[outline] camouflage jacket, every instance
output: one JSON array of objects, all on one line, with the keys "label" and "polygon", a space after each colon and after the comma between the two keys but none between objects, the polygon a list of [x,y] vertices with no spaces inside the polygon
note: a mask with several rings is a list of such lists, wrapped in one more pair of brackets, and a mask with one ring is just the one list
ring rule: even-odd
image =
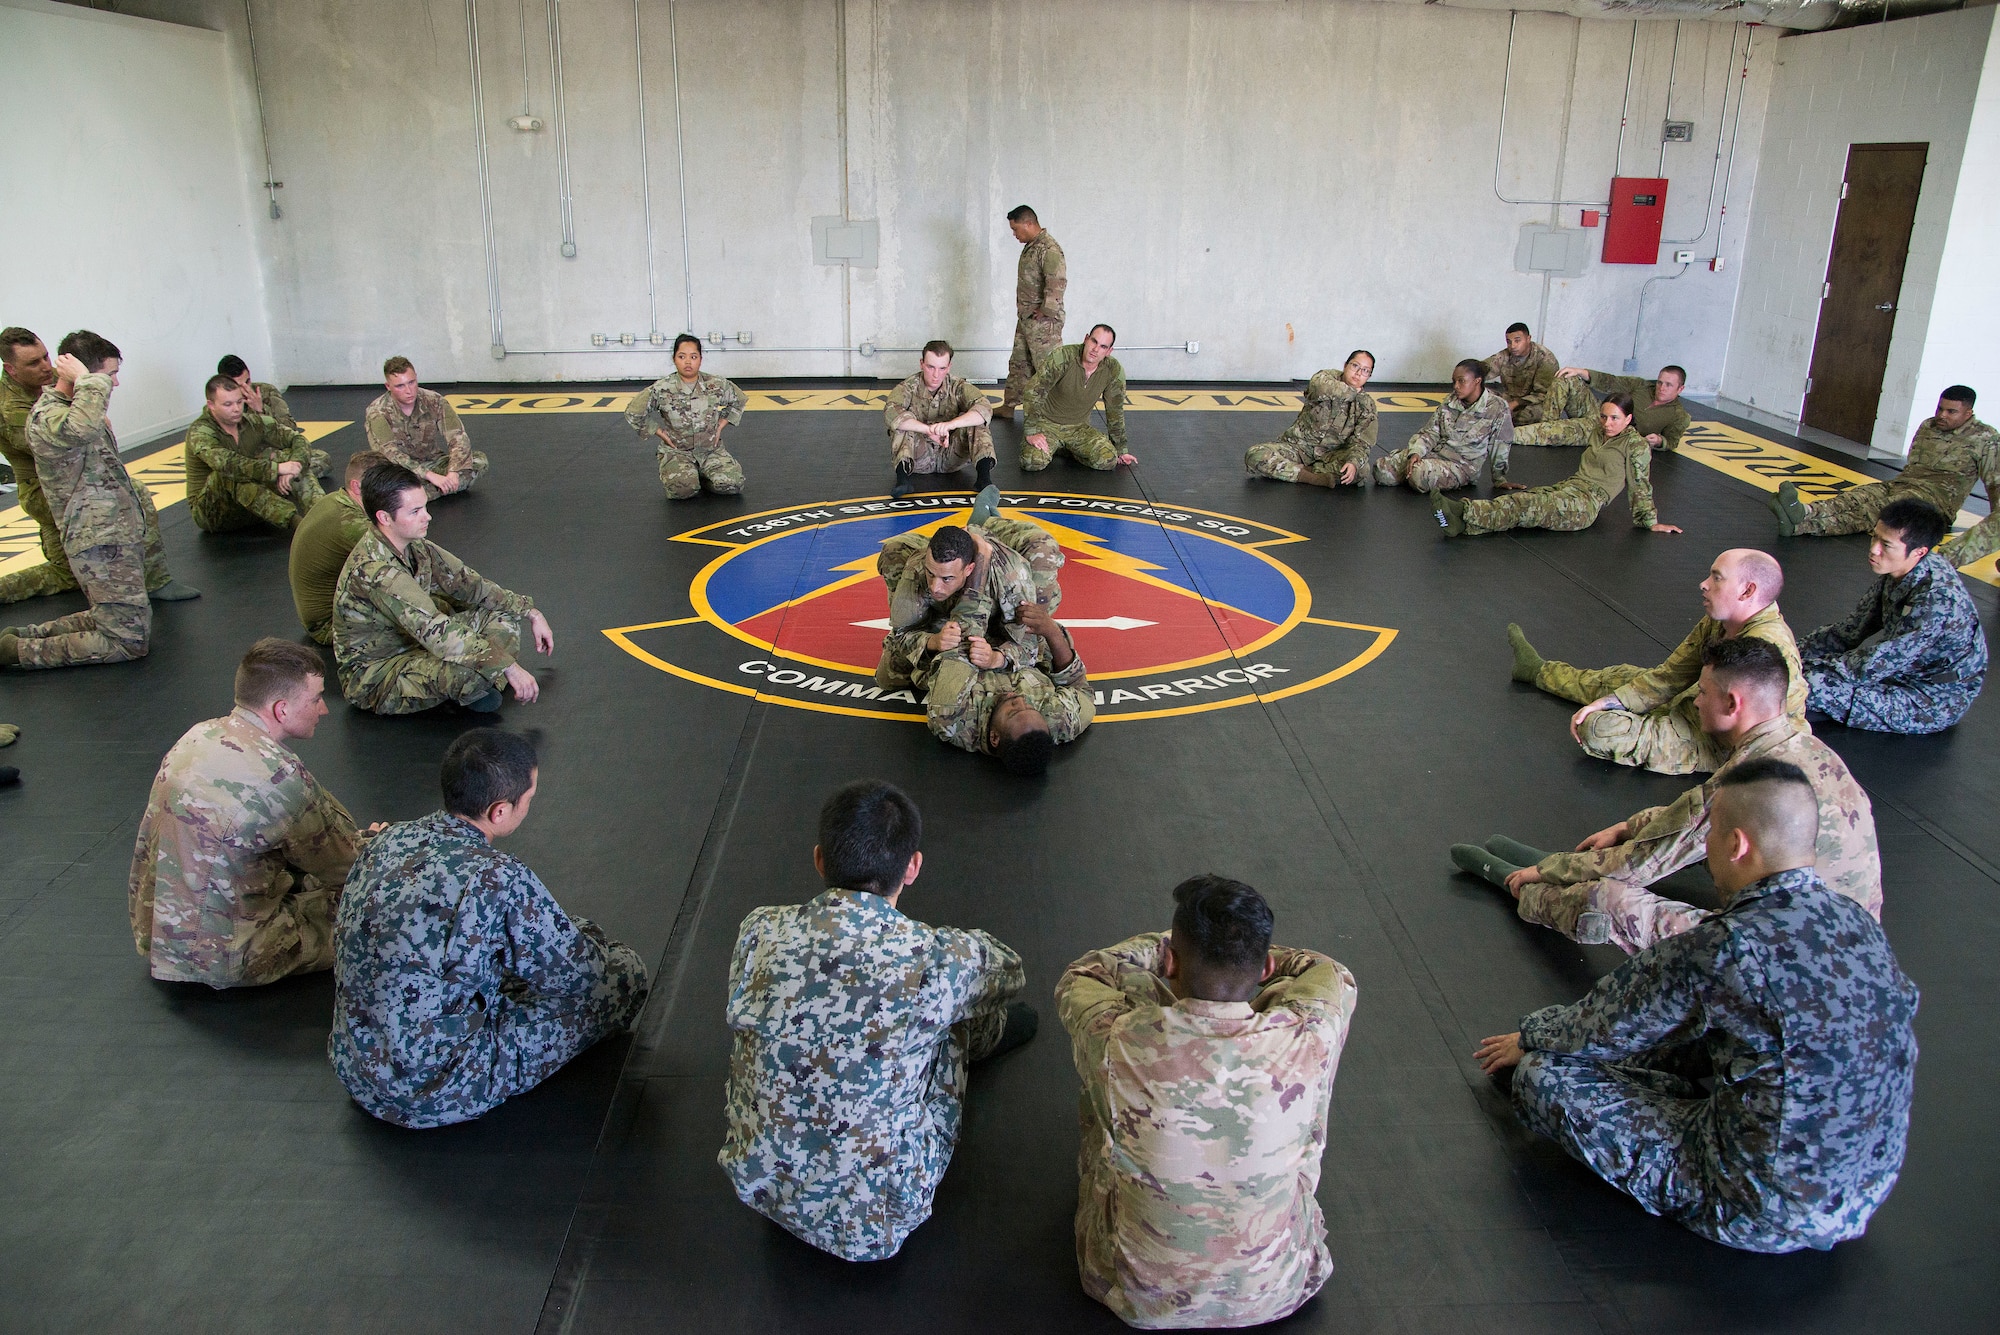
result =
[{"label": "camouflage jacket", "polygon": [[1648,808],[1629,817],[1627,840],[1606,850],[1553,854],[1537,865],[1544,881],[1556,885],[1573,885],[1608,877],[1645,886],[1705,859],[1711,804],[1721,779],[1740,764],[1767,757],[1799,766],[1814,789],[1820,814],[1815,870],[1826,884],[1879,919],[1883,897],[1878,841],[1869,798],[1839,756],[1794,719],[1782,716],[1751,730],[1709,778],[1666,806]]},{"label": "camouflage jacket", "polygon": [[156,978],[225,987],[266,984],[293,971],[301,937],[288,920],[286,899],[298,891],[326,887],[337,891],[361,847],[361,837],[344,806],[321,787],[292,750],[268,733],[257,715],[239,706],[229,715],[196,724],[168,752],[157,772],[139,830],[129,880],[129,909],[135,944]]},{"label": "camouflage jacket", "polygon": [[1311,466],[1319,470],[1336,469],[1350,463],[1365,470],[1377,442],[1378,418],[1374,397],[1345,383],[1338,368],[1316,372],[1308,382],[1299,415],[1280,437],[1281,442],[1306,447]]},{"label": "camouflage jacket", "polygon": [[1531,343],[1529,353],[1517,358],[1505,346],[1486,360],[1489,384],[1498,382],[1503,399],[1517,400],[1523,408],[1540,407],[1561,369],[1561,361],[1540,343]]},{"label": "camouflage jacket", "polygon": [[925,702],[927,726],[934,736],[963,750],[977,754],[988,753],[988,726],[994,707],[1007,695],[1019,695],[1046,718],[1055,744],[1070,743],[1094,721],[1095,701],[1082,657],[1076,654],[1066,668],[1051,672],[1033,666],[1012,670],[979,670],[966,661],[961,671],[931,673]]},{"label": "camouflage jacket", "polygon": [[1601,419],[1588,423],[1589,438],[1575,474],[1562,485],[1584,486],[1598,493],[1606,504],[1630,487],[1629,507],[1634,527],[1648,528],[1658,521],[1650,481],[1651,451],[1643,438],[1630,426],[1616,438],[1606,439]]},{"label": "camouflage jacket", "polygon": [[1977,610],[1947,556],[1933,550],[1903,577],[1878,576],[1849,618],[1812,631],[1801,648],[1806,657],[1817,660],[1840,658],[1850,676],[1866,681],[1909,685],[1968,684],[1976,691],[1982,686],[1989,654]]},{"label": "camouflage jacket", "polygon": [[1106,355],[1094,373],[1086,376],[1081,361],[1081,344],[1065,344],[1052,353],[1030,381],[1024,395],[1027,435],[1042,434],[1049,426],[1073,426],[1088,423],[1093,406],[1102,401],[1108,439],[1123,453],[1128,444],[1125,416],[1126,380],[1122,365],[1114,355]]},{"label": "camouflage jacket", "polygon": [[1943,429],[1934,416],[1922,423],[1914,435],[1906,464],[1893,483],[1937,506],[1951,523],[1979,480],[1986,484],[1989,499],[2000,498],[2000,431],[1975,418],[1953,432]]},{"label": "camouflage jacket", "polygon": [[1022,246],[1017,272],[1017,318],[1024,321],[1034,318],[1059,328],[1064,320],[1064,303],[1067,281],[1065,256],[1060,246],[1050,233],[1045,230]]},{"label": "camouflage jacket", "polygon": [[888,431],[893,434],[905,418],[913,418],[927,425],[951,421],[969,412],[977,414],[982,425],[991,421],[992,407],[983,392],[972,386],[968,380],[949,374],[935,393],[926,388],[921,370],[897,385],[887,396],[883,418]]},{"label": "camouflage jacket", "polygon": [[261,408],[252,408],[251,411],[258,411],[287,428],[297,429],[298,424],[283,394],[271,383],[252,381],[252,388],[258,391]]},{"label": "camouflage jacket", "polygon": [[891,629],[884,642],[913,666],[920,681],[927,680],[929,663],[938,656],[925,646],[925,639],[951,621],[959,624],[966,637],[980,636],[1005,657],[1010,668],[1030,667],[1042,661],[1048,652],[1046,642],[1016,622],[1021,604],[1038,602],[1031,566],[1018,552],[995,539],[984,582],[979,588],[970,587],[971,576],[956,594],[938,603],[930,598],[927,566],[923,558],[929,534],[914,531],[886,541],[877,565],[889,587]]},{"label": "camouflage jacket", "polygon": [[390,461],[416,473],[455,471],[468,466],[473,452],[469,436],[454,409],[441,394],[419,387],[411,412],[406,415],[387,391],[367,405],[364,421],[368,447]]},{"label": "camouflage jacket", "polygon": [[1674,1060],[1678,1048],[1713,1070],[1717,1082],[1703,1116],[1691,1120],[1675,1160],[1686,1180],[1661,1186],[1662,1195],[1706,1203],[1721,1239],[1763,1250],[1826,1247],[1858,1235],[1896,1180],[1905,1151],[1917,1048],[1913,1030],[1919,991],[1902,972],[1879,925],[1852,902],[1828,891],[1811,869],[1780,872],[1741,890],[1728,907],[1692,929],[1635,954],[1576,1004],[1536,1010],[1521,1022],[1522,1047],[1605,1062]]},{"label": "camouflage jacket", "polygon": [[328,1053],[335,1072],[359,1104],[373,1115],[398,1125],[420,1128],[467,1120],[502,1102],[514,1084],[523,1054],[513,1047],[531,1039],[512,1018],[530,1002],[569,997],[584,1003],[605,983],[609,950],[599,938],[578,928],[527,865],[493,847],[479,829],[459,816],[440,811],[392,827],[371,840],[350,873],[335,924],[335,999]]},{"label": "camouflage jacket", "polygon": [[951,1026],[1015,997],[1025,982],[1020,956],[984,931],[930,927],[907,917],[877,894],[831,888],[804,905],[757,907],[743,921],[732,953],[725,1019],[733,1034],[726,1093],[726,1139],[717,1157],[741,1200],[818,1248],[851,1261],[891,1256],[924,1218],[960,1134],[965,1053],[951,1037]]},{"label": "camouflage jacket", "polygon": [[108,376],[90,373],[75,383],[73,395],[64,396],[54,384],[46,387],[27,418],[26,433],[46,499],[61,534],[63,549],[73,557],[89,548],[112,543],[138,545],[145,540],[146,518],[137,484],[120,460],[118,443],[106,415],[112,386]]},{"label": "camouflage jacket", "polygon": [[515,660],[483,635],[470,611],[501,611],[522,617],[533,608],[532,600],[488,581],[443,548],[422,538],[411,542],[401,557],[372,524],[352,549],[336,584],[333,617],[333,641],[342,684],[347,689],[365,666],[420,648],[442,659],[475,668],[497,687]]},{"label": "camouflage jacket", "polygon": [[1592,391],[1600,400],[1611,393],[1622,392],[1631,395],[1635,405],[1633,427],[1642,437],[1656,434],[1662,437],[1661,449],[1672,450],[1678,448],[1692,419],[1678,397],[1663,406],[1653,403],[1659,381],[1594,371],[1589,372],[1589,384]]},{"label": "camouflage jacket", "polygon": [[22,385],[0,368],[0,452],[18,470],[23,459],[32,468],[32,454],[26,438],[26,422],[42,390]]},{"label": "camouflage jacket", "polygon": [[[1637,713],[1690,704],[1701,672],[1703,653],[1711,644],[1726,638],[1725,627],[1715,618],[1704,616],[1662,664],[1640,675],[1614,693],[1620,707]],[[1800,651],[1777,603],[1773,602],[1748,619],[1739,635],[1765,641],[1779,650],[1787,666],[1789,678],[1786,700],[1787,713],[1808,733],[1805,717],[1808,689],[1800,663]]]},{"label": "camouflage jacket", "polygon": [[283,425],[271,417],[245,410],[236,438],[232,439],[206,407],[188,429],[184,447],[188,494],[193,495],[205,487],[212,473],[226,479],[275,486],[278,468],[286,452],[308,449],[306,438],[296,428]]},{"label": "camouflage jacket", "polygon": [[1409,439],[1408,446],[1418,453],[1474,467],[1484,465],[1500,443],[1511,446],[1514,436],[1514,425],[1505,400],[1488,389],[1470,406],[1449,393],[1426,424]]},{"label": "camouflage jacket", "polygon": [[646,437],[662,451],[668,446],[654,432],[665,430],[674,448],[704,454],[716,445],[721,423],[740,424],[747,401],[741,390],[729,380],[702,371],[692,385],[675,372],[634,395],[625,408],[625,421],[636,431]]},{"label": "camouflage jacket", "polygon": [[1077,1252],[1084,1290],[1138,1327],[1239,1327],[1273,1321],[1290,1313],[1322,1286],[1332,1271],[1323,1218],[1315,1197],[1326,1142],[1329,1100],[1358,996],[1353,976],[1338,962],[1308,950],[1273,948],[1275,972],[1253,1001],[1230,1003],[1177,998],[1160,972],[1162,935],[1149,932],[1070,964],[1055,991],[1082,1088]]}]

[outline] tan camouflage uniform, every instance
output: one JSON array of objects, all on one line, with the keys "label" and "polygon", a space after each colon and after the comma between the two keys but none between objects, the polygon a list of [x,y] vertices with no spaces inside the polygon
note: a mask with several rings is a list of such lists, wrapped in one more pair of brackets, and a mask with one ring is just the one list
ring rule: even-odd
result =
[{"label": "tan camouflage uniform", "polygon": [[996,541],[983,586],[975,590],[968,582],[942,603],[930,598],[927,566],[921,555],[928,545],[928,536],[904,534],[884,542],[877,568],[889,589],[891,626],[876,673],[876,682],[889,690],[911,687],[926,691],[940,663],[954,658],[966,662],[964,646],[940,654],[925,647],[925,640],[949,622],[957,622],[967,638],[982,636],[1016,670],[1046,661],[1048,647],[1042,639],[1017,623],[1020,605],[1040,601],[1033,571],[1020,553]]},{"label": "tan camouflage uniform", "polygon": [[[1579,730],[1585,753],[1617,763],[1669,774],[1713,771],[1727,753],[1701,728],[1694,700],[1704,653],[1709,645],[1728,637],[1722,623],[1705,615],[1663,663],[1651,669],[1625,664],[1599,669],[1582,669],[1561,661],[1545,660],[1534,681],[1540,689],[1582,705],[1613,695],[1620,704],[1589,716]],[[1739,635],[1765,641],[1779,650],[1788,668],[1787,713],[1809,735],[1805,717],[1809,691],[1795,638],[1776,602],[1749,618]]]},{"label": "tan camouflage uniform", "polygon": [[1296,483],[1302,470],[1313,470],[1338,484],[1340,470],[1351,463],[1356,469],[1356,485],[1369,479],[1370,457],[1377,441],[1378,422],[1376,404],[1370,395],[1345,383],[1338,368],[1319,371],[1308,381],[1300,413],[1276,442],[1251,446],[1244,457],[1247,474]]},{"label": "tan camouflage uniform", "polygon": [[[2000,499],[2000,432],[1975,417],[1955,431],[1946,431],[1934,416],[1921,424],[1914,435],[1905,466],[1895,479],[1852,487],[1822,501],[1808,504],[1796,531],[1801,537],[1871,532],[1882,508],[1892,500],[1913,496],[1935,505],[1950,523],[1980,481],[1985,482],[1990,500]],[[1967,546],[1972,532],[1944,549],[1956,566],[1963,566],[2000,544],[1990,532]]]},{"label": "tan camouflage uniform", "polygon": [[1274,975],[1249,1003],[1177,999],[1162,973],[1162,934],[1148,933],[1084,956],[1066,969],[1055,993],[1082,1086],[1076,1245],[1082,1287],[1131,1326],[1148,1329],[1238,1327],[1272,1322],[1291,1313],[1322,1287],[1334,1269],[1316,1193],[1327,1138],[1329,1100],[1358,997],[1355,980],[1345,966],[1312,950],[1273,948]]},{"label": "tan camouflage uniform", "polygon": [[0,453],[14,472],[19,507],[38,524],[44,563],[0,577],[0,605],[78,588],[62,546],[61,538],[39,480],[34,458],[26,437],[26,421],[41,391],[21,385],[0,367]]},{"label": "tan camouflage uniform", "polygon": [[1552,854],[1536,865],[1545,883],[1524,888],[1517,908],[1522,919],[1574,935],[1576,918],[1583,912],[1599,912],[1609,919],[1612,941],[1630,954],[1691,928],[1712,915],[1709,911],[1655,895],[1646,887],[1705,858],[1711,806],[1720,781],[1731,769],[1756,759],[1769,758],[1799,766],[1814,789],[1821,812],[1814,870],[1830,888],[1856,902],[1879,921],[1883,900],[1880,859],[1870,800],[1839,756],[1794,718],[1780,717],[1751,730],[1708,780],[1667,805],[1643,810],[1628,818],[1628,839],[1605,850]]},{"label": "tan camouflage uniform", "polygon": [[258,391],[261,408],[250,409],[275,420],[282,426],[297,430],[299,425],[284,396],[273,384],[253,381],[251,387]]},{"label": "tan camouflage uniform", "polygon": [[1403,447],[1374,462],[1374,475],[1378,485],[1393,486],[1405,482],[1416,491],[1447,490],[1473,485],[1490,458],[1494,460],[1496,480],[1502,473],[1506,447],[1512,441],[1514,428],[1504,399],[1487,389],[1470,406],[1449,393],[1428,422]]},{"label": "tan camouflage uniform", "polygon": [[356,543],[336,585],[333,640],[342,690],[351,705],[382,714],[404,714],[429,709],[448,700],[467,705],[502,687],[519,651],[522,623],[534,602],[490,582],[441,547],[422,538],[411,542],[401,558],[373,526]]},{"label": "tan camouflage uniform", "polygon": [[1529,352],[1518,359],[1505,346],[1486,360],[1488,385],[1499,384],[1502,399],[1518,401],[1519,406],[1512,411],[1513,424],[1522,426],[1546,420],[1547,396],[1559,377],[1562,362],[1540,343],[1532,343]]},{"label": "tan camouflage uniform", "polygon": [[[1046,605],[1052,612],[1061,605],[1062,593],[1059,582],[1059,572],[1066,559],[1057,540],[1045,530],[1031,522],[995,514],[979,525],[978,529],[1019,555],[1028,563],[1036,592],[1036,601]],[[891,591],[897,589],[904,570],[913,559],[920,561],[929,536],[912,532],[887,540],[878,559],[878,571]]]},{"label": "tan camouflage uniform", "polygon": [[[1125,417],[1126,381],[1121,362],[1107,354],[1094,373],[1086,377],[1081,362],[1082,344],[1060,346],[1042,363],[1025,391],[1026,420],[1018,464],[1024,471],[1037,472],[1046,469],[1057,453],[1064,453],[1080,464],[1099,471],[1113,470],[1128,446]],[[1100,433],[1090,422],[1091,411],[1101,398],[1107,430]],[[1049,443],[1046,454],[1028,443],[1028,436],[1044,435]]]},{"label": "tan camouflage uniform", "polygon": [[1090,726],[1095,714],[1094,696],[1081,655],[1075,655],[1067,667],[1053,672],[1034,666],[1011,670],[978,670],[962,654],[941,655],[930,679],[925,701],[927,727],[937,739],[974,754],[989,754],[989,725],[994,708],[1008,695],[1020,696],[1047,720],[1052,741],[1058,745],[1071,742]]},{"label": "tan camouflage uniform", "polygon": [[[1560,376],[1550,395],[1542,422],[1517,429],[1512,443],[1519,446],[1580,448],[1590,443],[1589,421],[1597,417],[1601,397],[1620,391],[1630,395],[1635,405],[1632,427],[1641,437],[1660,436],[1663,441],[1653,449],[1664,452],[1678,449],[1692,419],[1678,397],[1663,406],[1653,403],[1658,381],[1591,371],[1588,380]],[[1505,472],[1505,460],[1496,456],[1496,469]]]},{"label": "tan camouflage uniform", "polygon": [[130,916],[137,952],[149,958],[152,977],[220,988],[266,984],[288,975],[333,967],[333,919],[343,883],[362,843],[347,809],[320,785],[284,742],[270,735],[256,713],[238,706],[231,714],[195,725],[169,751],[158,770],[138,834],[129,883]]},{"label": "tan camouflage uniform", "polygon": [[[921,371],[897,385],[888,395],[883,417],[890,436],[893,465],[907,465],[915,474],[949,473],[995,457],[989,425],[993,410],[982,392],[957,375],[948,375],[935,393],[927,389]],[[909,417],[930,425],[954,420],[969,412],[978,414],[979,424],[953,430],[941,448],[929,435],[897,430],[898,424]]]},{"label": "tan camouflage uniform", "polygon": [[[675,372],[636,394],[625,407],[626,423],[656,445],[660,480],[668,499],[692,499],[704,486],[717,495],[737,495],[743,490],[744,476],[739,462],[720,444],[721,426],[740,424],[747,400],[738,387],[725,378],[701,371],[692,385]],[[664,442],[656,433],[663,429],[668,435]]]},{"label": "tan camouflage uniform", "polygon": [[[442,395],[419,386],[411,411],[406,415],[388,391],[369,404],[363,421],[370,450],[422,477],[425,473],[455,473],[461,493],[474,485],[490,466],[486,454],[475,451],[458,415]],[[442,493],[426,479],[424,486],[427,499],[436,500]]]},{"label": "tan camouflage uniform", "polygon": [[1601,422],[1587,423],[1590,438],[1575,474],[1560,483],[1496,496],[1492,500],[1467,499],[1463,513],[1467,537],[1525,527],[1577,532],[1593,525],[1602,509],[1630,486],[1630,509],[1634,527],[1648,528],[1657,521],[1650,482],[1650,452],[1643,438],[1629,427],[1616,438],[1605,440]]},{"label": "tan camouflage uniform", "polygon": [[1011,410],[1022,403],[1029,383],[1061,342],[1067,279],[1065,253],[1047,230],[1023,245],[1017,269],[1017,323],[1003,394],[1003,407]]},{"label": "tan camouflage uniform", "polygon": [[[267,416],[245,411],[233,440],[206,407],[188,430],[184,445],[188,504],[197,527],[209,532],[225,532],[265,524],[289,531],[324,494],[316,475],[324,470],[325,454],[313,449],[302,433]],[[289,461],[299,463],[303,470],[290,483],[289,495],[277,491],[278,466]]]}]

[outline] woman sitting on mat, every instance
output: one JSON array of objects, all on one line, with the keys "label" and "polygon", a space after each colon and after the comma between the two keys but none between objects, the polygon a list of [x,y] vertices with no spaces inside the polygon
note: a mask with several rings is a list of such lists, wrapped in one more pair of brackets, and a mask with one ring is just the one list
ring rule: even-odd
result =
[{"label": "woman sitting on mat", "polygon": [[1447,498],[1434,489],[1429,496],[1434,515],[1448,536],[1471,536],[1525,527],[1575,532],[1592,526],[1603,507],[1629,487],[1633,525],[1662,533],[1680,533],[1680,527],[1657,522],[1650,483],[1650,452],[1646,441],[1632,428],[1633,399],[1619,391],[1604,398],[1576,474],[1556,485],[1527,489],[1508,481],[1495,484],[1506,493],[1487,500]]}]

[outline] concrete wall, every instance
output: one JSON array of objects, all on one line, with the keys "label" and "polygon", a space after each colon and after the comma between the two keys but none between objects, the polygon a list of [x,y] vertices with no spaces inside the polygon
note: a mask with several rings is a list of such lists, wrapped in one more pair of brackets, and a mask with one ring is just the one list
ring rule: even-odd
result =
[{"label": "concrete wall", "polygon": [[[1901,456],[1915,425],[1930,414],[1939,388],[1955,379],[1977,379],[1993,358],[1960,361],[1961,338],[1992,340],[1992,131],[1980,151],[1986,186],[1968,196],[1962,221],[1954,206],[1982,71],[1988,68],[1994,9],[1981,8],[1779,40],[1744,276],[1722,394],[1783,418],[1797,420],[1802,408],[1848,151],[1853,143],[1927,142],[1930,146],[1873,437],[1871,450]],[[1985,287],[1945,293],[1943,261],[1952,231],[1955,268],[1968,276],[1984,271]],[[1993,117],[1990,87],[1985,115]]]},{"label": "concrete wall", "polygon": [[214,33],[36,0],[0,0],[0,81],[16,114],[9,135],[9,206],[0,216],[0,247],[8,257],[0,322],[33,328],[51,348],[71,329],[91,328],[116,342],[125,356],[112,416],[123,438],[132,443],[185,424],[201,409],[201,386],[226,350],[268,369],[273,361],[260,264],[255,250],[236,100],[223,39]]},{"label": "concrete wall", "polygon": [[1930,412],[1941,389],[1956,383],[1969,383],[1989,395],[1981,406],[1987,421],[2000,412],[2000,378],[1993,373],[2000,364],[2000,323],[1994,316],[2000,302],[2000,242],[1996,242],[1996,219],[2000,219],[2000,23],[1995,24],[1988,38],[1983,71],[1970,119],[1925,339],[1909,416],[1913,425]]},{"label": "concrete wall", "polygon": [[[845,0],[640,0],[638,36],[630,0],[568,0],[560,5],[576,256],[562,256],[555,134],[506,127],[523,109],[552,122],[548,8],[476,1],[505,362],[492,359],[466,3],[252,3],[273,156],[286,217],[265,227],[280,373],[297,382],[370,381],[389,352],[413,355],[426,379],[554,379],[659,373],[665,352],[519,355],[589,347],[590,334],[681,330],[754,333],[754,350],[711,353],[711,368],[740,375],[906,374],[915,354],[854,355],[841,346],[911,347],[939,335],[970,349],[962,369],[998,376],[1011,332],[1014,246],[1001,217],[1013,203],[1032,202],[1070,254],[1072,337],[1098,318],[1118,326],[1129,371],[1144,378],[1298,378],[1363,344],[1377,351],[1383,378],[1441,379],[1457,357],[1493,351],[1507,322],[1525,318],[1564,358],[1617,369],[1632,352],[1641,283],[1656,275],[1636,355],[1644,367],[1682,360],[1697,391],[1719,384],[1773,43],[1761,33],[1743,84],[1744,29],[1709,23],[1581,21],[1540,13],[1520,16],[1499,187],[1513,198],[1605,200],[1633,61],[1623,170],[1654,174],[1671,66],[1674,117],[1697,121],[1695,145],[1668,148],[1669,232],[1706,259],[1721,236],[1726,269],[1598,265],[1576,280],[1545,282],[1511,267],[1522,222],[1579,219],[1577,207],[1513,206],[1495,197],[1494,162],[1509,23],[1507,14],[1338,0],[1256,5],[1216,0]],[[810,262],[810,219],[840,213],[843,174],[851,216],[880,220],[881,267],[849,273]],[[206,0],[128,0],[124,7],[226,29],[241,60],[242,6]],[[1731,124],[1744,88],[1724,233],[1716,144],[1726,94]],[[685,150],[688,272],[684,283],[677,129]],[[646,173],[642,175],[638,81],[643,65]],[[1202,352],[1138,350],[1195,340]],[[653,221],[648,295],[646,182]]]}]

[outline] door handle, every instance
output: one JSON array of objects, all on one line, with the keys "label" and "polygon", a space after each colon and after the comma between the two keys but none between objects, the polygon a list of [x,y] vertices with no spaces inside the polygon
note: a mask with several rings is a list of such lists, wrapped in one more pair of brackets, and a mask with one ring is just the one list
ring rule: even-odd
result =
[{"label": "door handle", "polygon": [[1886,302],[1878,305],[1873,308],[1879,311],[1891,311],[1895,309],[1894,303],[1890,302]]}]

